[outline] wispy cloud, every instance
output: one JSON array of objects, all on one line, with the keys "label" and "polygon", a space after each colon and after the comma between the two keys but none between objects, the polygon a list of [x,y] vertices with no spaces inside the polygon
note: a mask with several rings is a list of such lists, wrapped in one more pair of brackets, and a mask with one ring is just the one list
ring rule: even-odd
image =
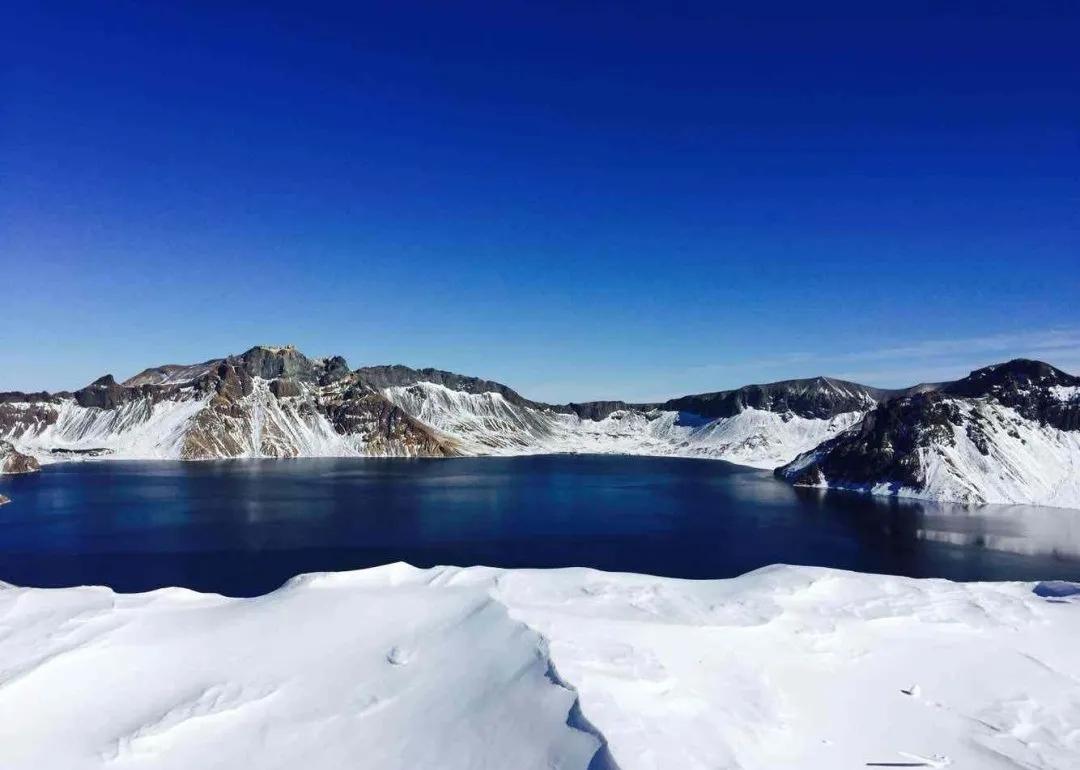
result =
[{"label": "wispy cloud", "polygon": [[1038,358],[1072,371],[1080,368],[1080,328],[1055,328],[967,337],[929,339],[907,344],[834,353],[791,352],[757,358],[691,367],[687,373],[696,377],[704,375],[731,377],[748,376],[752,379],[768,378],[778,371],[781,377],[807,376],[825,374],[877,385],[893,386],[955,378],[981,366],[1016,357]]},{"label": "wispy cloud", "polygon": [[937,382],[956,379],[979,367],[1019,357],[1028,357],[1046,361],[1071,373],[1080,373],[1080,327],[1021,331],[966,337],[927,339],[903,344],[840,352],[791,351],[686,367],[643,367],[583,372],[580,377],[539,380],[514,384],[528,397],[551,402],[599,399],[622,399],[641,402],[655,402],[681,395],[727,389],[749,384],[785,379],[826,375],[882,387],[901,387],[923,382]]}]

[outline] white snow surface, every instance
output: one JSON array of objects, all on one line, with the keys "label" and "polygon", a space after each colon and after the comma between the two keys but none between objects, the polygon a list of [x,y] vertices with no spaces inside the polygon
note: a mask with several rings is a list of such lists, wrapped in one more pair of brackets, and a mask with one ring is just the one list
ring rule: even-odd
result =
[{"label": "white snow surface", "polygon": [[1058,400],[1067,402],[1080,400],[1080,386],[1052,386],[1050,390],[1051,395]]},{"label": "white snow surface", "polygon": [[234,599],[176,589],[127,596],[94,586],[54,590],[0,587],[0,725],[0,766],[12,770],[305,768],[586,769],[651,770],[719,768],[829,770],[880,765],[973,768],[1077,768],[1080,764],[1080,657],[1074,653],[1080,622],[1079,585],[1055,584],[1056,597],[1041,598],[1025,583],[963,584],[787,566],[769,567],[732,580],[688,581],[585,570],[416,569],[401,563],[363,571],[301,576],[274,593],[254,599]]},{"label": "white snow surface", "polygon": [[656,409],[618,411],[599,421],[582,419],[575,415],[510,403],[499,392],[467,393],[427,381],[384,389],[387,398],[415,418],[454,439],[468,454],[505,455],[569,452],[603,454],[672,455],[720,459],[757,468],[776,468],[860,421],[863,412],[844,413],[828,420],[803,418],[793,414],[748,409],[732,417],[711,420],[694,415]]}]

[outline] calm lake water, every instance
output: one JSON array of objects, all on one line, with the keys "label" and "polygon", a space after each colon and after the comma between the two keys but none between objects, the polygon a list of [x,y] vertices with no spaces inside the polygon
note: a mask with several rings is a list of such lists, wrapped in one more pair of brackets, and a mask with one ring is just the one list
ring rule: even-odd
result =
[{"label": "calm lake water", "polygon": [[615,456],[538,456],[521,458],[241,460],[214,462],[94,462],[51,465],[38,474],[0,478],[0,490],[14,500],[0,509],[0,580],[25,585],[105,584],[126,592],[175,585],[236,595],[262,594],[300,572],[360,568],[402,559],[421,566],[440,564],[547,567],[582,566],[692,578],[729,577],[776,562],[822,565],[866,571],[967,580],[1006,579],[1080,579],[1080,511],[1012,506],[976,509],[795,489],[764,473],[715,461]]}]

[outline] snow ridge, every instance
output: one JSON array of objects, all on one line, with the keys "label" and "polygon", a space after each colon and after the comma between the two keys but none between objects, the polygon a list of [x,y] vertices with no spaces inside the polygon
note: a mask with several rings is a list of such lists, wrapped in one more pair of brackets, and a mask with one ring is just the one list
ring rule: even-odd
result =
[{"label": "snow ridge", "polygon": [[825,769],[893,765],[1063,770],[1080,765],[1080,660],[1073,649],[1080,630],[1080,587],[1071,584],[959,583],[776,565],[729,580],[689,581],[587,570],[420,569],[394,564],[355,572],[304,575],[266,596],[242,600],[172,588],[129,596],[94,587],[46,590],[0,586],[5,632],[0,638],[0,719],[9,728],[0,747],[0,765],[11,770],[100,770],[120,763],[161,769],[264,767],[327,770],[356,765],[387,770],[478,768],[645,770],[716,767]]}]

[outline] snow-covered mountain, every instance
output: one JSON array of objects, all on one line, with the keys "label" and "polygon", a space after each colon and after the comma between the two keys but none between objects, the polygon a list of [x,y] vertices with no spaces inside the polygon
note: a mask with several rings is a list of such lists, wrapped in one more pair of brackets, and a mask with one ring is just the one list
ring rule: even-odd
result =
[{"label": "snow-covered mountain", "polygon": [[959,381],[890,391],[823,377],[758,385],[647,404],[606,401],[554,405],[533,401],[500,383],[439,370],[386,365],[350,370],[343,358],[310,359],[292,347],[259,347],[245,353],[195,364],[152,367],[119,384],[109,374],[75,393],[0,393],[0,439],[11,443],[0,469],[32,470],[31,463],[91,456],[192,459],[245,457],[510,455],[544,453],[618,453],[714,458],[760,468],[778,468],[778,475],[796,484],[971,502],[1028,503],[1080,507],[1080,380],[1045,364],[1022,360],[980,370]]},{"label": "snow-covered mountain", "polygon": [[74,393],[0,393],[0,436],[13,443],[17,450],[45,461],[90,456],[196,459],[209,458],[373,455],[426,456],[576,452],[680,455],[718,458],[763,468],[774,468],[856,423],[884,392],[823,377],[686,397],[663,404],[628,404],[616,401],[553,405],[528,400],[503,384],[433,369],[416,370],[400,366],[365,367],[351,372],[343,358],[309,359],[293,347],[259,347],[239,355],[188,365],[151,367],[119,384],[110,374]]},{"label": "snow-covered mountain", "polygon": [[456,447],[404,413],[351,372],[340,358],[309,360],[293,348],[255,347],[246,353],[190,367],[160,367],[146,371],[119,385],[110,374],[73,393],[45,394],[0,393],[0,435],[21,451],[45,461],[83,456],[107,456],[135,459],[169,458],[178,459],[367,455],[400,456],[456,454]]},{"label": "snow-covered mountain", "polygon": [[932,390],[893,398],[877,406],[858,426],[826,442],[776,471],[778,475],[798,485],[862,490],[882,494],[979,503],[1027,503],[1080,508],[1080,379],[1040,362],[1020,359],[978,370],[967,377]]}]

